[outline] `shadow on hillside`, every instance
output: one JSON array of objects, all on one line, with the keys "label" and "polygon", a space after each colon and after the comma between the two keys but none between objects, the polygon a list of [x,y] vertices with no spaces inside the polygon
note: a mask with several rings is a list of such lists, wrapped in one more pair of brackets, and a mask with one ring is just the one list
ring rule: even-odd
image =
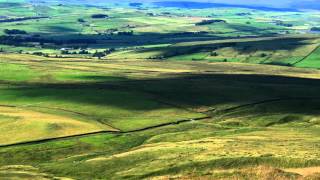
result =
[{"label": "shadow on hillside", "polygon": [[74,29],[69,27],[59,26],[46,26],[45,30],[46,30],[51,33],[65,33],[63,34],[72,33],[79,33],[79,30]]},{"label": "shadow on hillside", "polygon": [[[77,47],[81,46],[86,47],[94,47],[96,46],[100,48],[119,47],[126,47],[143,46],[150,45],[169,44],[173,44],[185,42],[194,42],[214,40],[235,39],[240,37],[226,37],[221,34],[212,34],[205,32],[188,32],[166,33],[153,33],[149,32],[143,33],[136,33],[132,35],[123,35],[93,34],[81,34],[78,30],[66,27],[58,26],[49,26],[43,29],[49,32],[40,32],[32,34],[37,36],[35,37],[21,38],[15,39],[9,39],[12,41],[18,41],[16,42],[11,42],[14,44],[29,43],[40,42],[51,43],[53,47]],[[238,25],[230,25],[229,26],[239,32],[245,32],[252,31],[252,33],[257,33],[257,35],[266,36],[274,36],[269,33],[265,33],[263,30],[253,27],[244,26]],[[153,48],[148,48],[147,51],[153,50]],[[213,47],[210,44],[209,47]]]},{"label": "shadow on hillside", "polygon": [[260,51],[264,51],[273,52],[277,50],[292,51],[303,46],[311,44],[311,43],[305,41],[312,39],[305,37],[278,37],[280,38],[269,39],[265,39],[253,41],[255,39],[250,40],[246,40],[240,41],[238,40],[227,42],[216,43],[214,42],[206,44],[206,42],[198,44],[191,44],[187,46],[180,46],[178,45],[166,47],[160,47],[144,49],[137,51],[140,53],[146,53],[154,51],[162,52],[160,56],[164,58],[168,58],[176,56],[185,55],[202,52],[212,52],[224,48],[231,48],[236,51],[240,54],[244,54],[253,53]]},{"label": "shadow on hillside", "polygon": [[[275,111],[283,111],[305,113],[318,111],[320,106],[320,80],[314,79],[284,77],[280,76],[263,75],[225,74],[199,74],[197,75],[186,75],[169,78],[140,80],[129,80],[114,82],[108,82],[110,76],[103,80],[103,76],[92,76],[100,82],[70,84],[66,83],[56,84],[28,84],[21,88],[12,89],[15,97],[18,97],[24,100],[37,101],[52,101],[53,103],[58,101],[75,103],[80,106],[84,104],[106,106],[112,106],[129,110],[149,110],[167,108],[167,105],[174,105],[193,108],[204,107],[215,107],[223,105],[229,105],[234,106],[277,98],[291,99],[298,98],[298,101],[291,101],[294,103],[300,103],[294,107],[292,103],[280,103],[278,108],[272,109]],[[160,105],[164,103],[166,106]],[[312,103],[308,102],[315,101]]]},{"label": "shadow on hillside", "polygon": [[[234,30],[235,32],[248,33],[261,36],[270,36],[278,34],[269,30],[275,30],[275,29],[268,27],[269,28],[263,27],[256,27],[251,25],[239,24],[227,24],[227,27]],[[278,31],[280,31],[279,28]]]},{"label": "shadow on hillside", "polygon": [[[64,46],[71,46],[69,47],[78,46],[91,46],[89,47],[98,46],[101,48],[116,47],[127,47],[152,45],[165,44],[173,44],[183,42],[187,42],[209,40],[226,39],[225,37],[221,37],[210,34],[204,33],[190,33],[186,32],[176,33],[144,33],[129,35],[119,35],[97,34],[80,34],[73,29],[67,29],[65,30],[61,27],[56,26],[54,27],[48,27],[48,31],[53,31],[59,34],[51,33],[36,33],[42,37],[38,39],[50,42],[50,41],[54,40]],[[66,32],[68,33],[61,34],[57,32]]]}]

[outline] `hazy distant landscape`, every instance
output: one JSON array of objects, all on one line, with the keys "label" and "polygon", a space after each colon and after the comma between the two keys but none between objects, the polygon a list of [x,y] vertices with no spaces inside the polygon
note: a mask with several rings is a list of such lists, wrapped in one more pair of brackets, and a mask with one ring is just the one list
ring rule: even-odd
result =
[{"label": "hazy distant landscape", "polygon": [[214,1],[158,0],[151,1],[49,0],[22,0],[10,1],[0,0],[0,179],[203,179],[275,179],[288,180],[297,179],[318,180],[320,176],[320,21],[319,2],[315,0],[301,1],[256,1],[242,0],[226,1],[218,0]]}]

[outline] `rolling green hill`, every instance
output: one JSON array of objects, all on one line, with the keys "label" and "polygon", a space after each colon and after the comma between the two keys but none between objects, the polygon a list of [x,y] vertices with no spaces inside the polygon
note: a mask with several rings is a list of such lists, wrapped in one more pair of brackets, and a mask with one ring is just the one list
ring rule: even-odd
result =
[{"label": "rolling green hill", "polygon": [[67,3],[4,3],[0,2],[0,179],[286,179],[320,179],[320,116],[319,112],[320,102],[320,35],[308,30],[319,25],[320,15],[318,11],[284,12],[221,7],[189,10],[169,7],[137,6],[118,4],[97,6]]}]

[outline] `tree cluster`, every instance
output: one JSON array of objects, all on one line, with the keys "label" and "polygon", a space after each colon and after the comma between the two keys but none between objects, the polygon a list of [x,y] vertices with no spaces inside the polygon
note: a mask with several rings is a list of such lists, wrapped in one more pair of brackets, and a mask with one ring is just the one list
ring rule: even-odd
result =
[{"label": "tree cluster", "polygon": [[13,29],[9,30],[11,29],[5,29],[4,32],[5,34],[10,35],[14,35],[21,34],[19,35],[26,34],[27,34],[27,32],[23,30]]},{"label": "tree cluster", "polygon": [[99,19],[108,18],[109,16],[105,14],[94,14],[90,16],[92,17],[90,18]]},{"label": "tree cluster", "polygon": [[225,20],[221,20],[218,19],[214,20],[204,20],[195,24],[197,26],[208,25],[216,23],[226,23],[226,21]]},{"label": "tree cluster", "polygon": [[30,20],[41,19],[46,18],[50,18],[46,16],[39,16],[37,17],[24,17],[14,18],[4,19],[0,19],[0,23],[13,22],[23,21]]}]

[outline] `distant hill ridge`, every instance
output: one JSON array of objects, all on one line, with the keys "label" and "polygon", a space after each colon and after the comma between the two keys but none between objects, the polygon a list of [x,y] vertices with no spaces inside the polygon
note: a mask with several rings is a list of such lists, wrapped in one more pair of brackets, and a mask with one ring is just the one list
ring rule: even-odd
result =
[{"label": "distant hill ridge", "polygon": [[159,2],[154,2],[155,5],[165,7],[175,7],[179,8],[198,9],[212,8],[219,7],[224,7],[243,8],[252,9],[266,11],[295,11],[293,12],[300,11],[294,8],[276,8],[263,6],[247,5],[233,4],[217,3],[204,2],[186,1],[157,1]]},{"label": "distant hill ridge", "polygon": [[[273,0],[263,1],[241,0],[232,0],[226,2],[222,0],[120,0],[122,1],[114,0],[13,0],[9,3],[20,3],[24,2],[35,3],[49,3],[47,2],[56,3],[68,3],[75,4],[98,5],[103,5],[107,3],[127,4],[128,3],[151,3],[159,6],[166,7],[172,7],[201,9],[205,8],[222,7],[229,7],[244,8],[260,10],[269,11],[295,11],[305,9],[320,10],[320,0]],[[0,3],[6,2],[0,0]]]}]

